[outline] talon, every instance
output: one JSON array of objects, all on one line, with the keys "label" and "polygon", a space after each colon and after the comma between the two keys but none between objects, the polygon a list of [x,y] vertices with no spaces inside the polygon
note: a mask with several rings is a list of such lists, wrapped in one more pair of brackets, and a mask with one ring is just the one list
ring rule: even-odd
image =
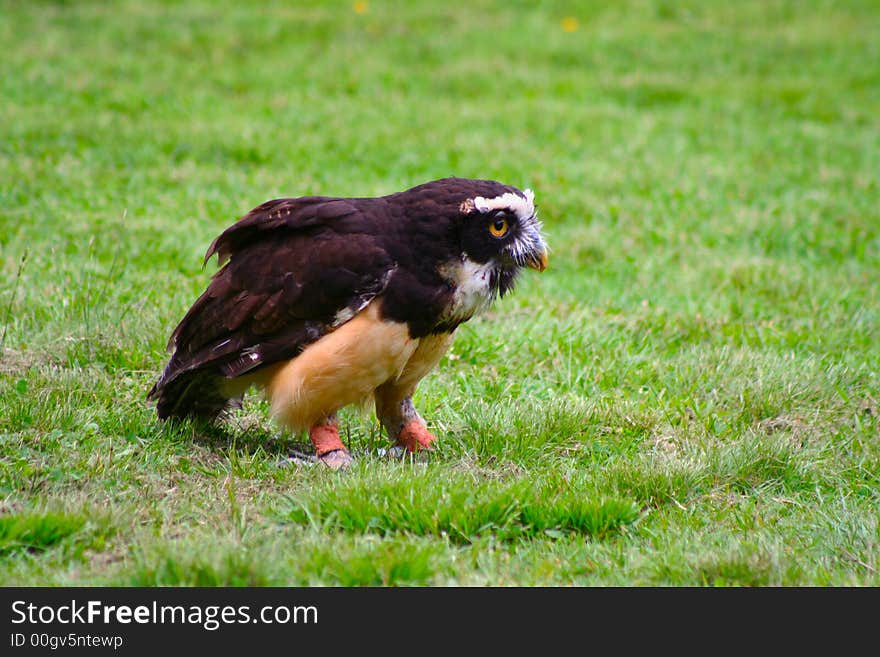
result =
[{"label": "talon", "polygon": [[349,452],[343,448],[327,452],[319,456],[317,459],[332,470],[336,470],[345,469],[351,466],[353,460]]},{"label": "talon", "polygon": [[431,433],[417,420],[411,420],[400,432],[396,445],[405,449],[410,452],[416,452],[422,450],[431,450],[433,441],[434,442],[438,439]]},{"label": "talon", "polygon": [[395,444],[389,448],[385,449],[383,448],[378,451],[379,455],[385,458],[393,460],[399,460],[403,458],[407,451],[404,447]]},{"label": "talon", "polygon": [[284,467],[290,465],[294,465],[298,467],[311,467],[315,465],[317,461],[317,457],[311,454],[307,454],[296,450],[290,450],[286,458],[278,463],[278,467]]}]

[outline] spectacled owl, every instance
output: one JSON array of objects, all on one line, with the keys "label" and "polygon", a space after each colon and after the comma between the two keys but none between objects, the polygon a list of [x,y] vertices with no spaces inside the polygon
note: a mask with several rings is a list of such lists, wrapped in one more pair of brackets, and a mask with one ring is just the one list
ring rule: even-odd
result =
[{"label": "spectacled owl", "polygon": [[522,269],[545,270],[548,250],[536,214],[533,192],[487,180],[448,178],[429,182],[398,193],[373,198],[299,197],[265,201],[220,234],[208,248],[205,263],[216,253],[221,268],[172,332],[168,346],[172,356],[149,394],[161,419],[191,417],[212,420],[241,403],[242,396],[252,385],[264,390],[277,423],[295,432],[308,431],[318,459],[334,469],[350,464],[351,456],[339,437],[336,413],[345,406],[373,398],[378,419],[395,444],[411,452],[430,448],[435,439],[411,401],[419,381],[436,366],[451,344],[456,327],[488,308],[494,299],[511,291]]}]

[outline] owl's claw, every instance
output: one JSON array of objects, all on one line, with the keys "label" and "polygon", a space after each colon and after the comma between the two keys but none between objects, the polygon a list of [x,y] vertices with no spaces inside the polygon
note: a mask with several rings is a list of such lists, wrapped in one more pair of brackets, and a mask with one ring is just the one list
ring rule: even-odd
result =
[{"label": "owl's claw", "polygon": [[318,461],[322,462],[326,466],[333,470],[347,469],[353,463],[353,459],[348,451],[344,449],[338,449],[325,453],[318,457]]},{"label": "owl's claw", "polygon": [[293,464],[298,467],[312,467],[319,463],[321,463],[332,470],[338,470],[348,468],[353,462],[353,458],[347,450],[343,449],[329,451],[320,456],[313,454],[309,454],[295,450],[291,450],[286,458],[277,464],[281,467]]}]

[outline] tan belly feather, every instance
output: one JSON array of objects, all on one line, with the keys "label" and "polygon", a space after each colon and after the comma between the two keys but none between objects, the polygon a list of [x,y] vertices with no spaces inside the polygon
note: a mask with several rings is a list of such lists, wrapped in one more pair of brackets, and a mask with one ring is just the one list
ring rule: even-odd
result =
[{"label": "tan belly feather", "polygon": [[309,346],[294,359],[269,367],[255,375],[248,383],[254,383],[263,387],[269,399],[273,416],[280,422],[295,432],[307,429],[346,405],[362,402],[372,394],[375,388],[387,381],[398,378],[419,345],[419,340],[410,338],[405,324],[380,320],[377,303],[372,303],[353,319]]}]

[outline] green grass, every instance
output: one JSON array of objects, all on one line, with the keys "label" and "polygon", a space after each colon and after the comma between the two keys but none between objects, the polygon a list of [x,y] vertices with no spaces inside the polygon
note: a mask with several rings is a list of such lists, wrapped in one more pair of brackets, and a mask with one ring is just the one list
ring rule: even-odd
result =
[{"label": "green grass", "polygon": [[[875,2],[744,2],[494,3],[370,2],[361,14],[350,3],[3,2],[0,8],[0,336],[0,584],[27,585],[880,585],[880,39],[880,9]],[[256,397],[221,430],[158,423],[144,395],[163,366],[168,333],[209,280],[200,259],[212,238],[251,207],[277,195],[381,195],[447,175],[491,178],[534,189],[553,252],[547,273],[525,276],[517,292],[459,330],[454,348],[418,391],[416,403],[441,441],[428,462],[390,462],[376,453],[388,443],[369,414],[345,412],[346,441],[360,457],[349,473],[277,465],[302,438],[279,433]]]}]

